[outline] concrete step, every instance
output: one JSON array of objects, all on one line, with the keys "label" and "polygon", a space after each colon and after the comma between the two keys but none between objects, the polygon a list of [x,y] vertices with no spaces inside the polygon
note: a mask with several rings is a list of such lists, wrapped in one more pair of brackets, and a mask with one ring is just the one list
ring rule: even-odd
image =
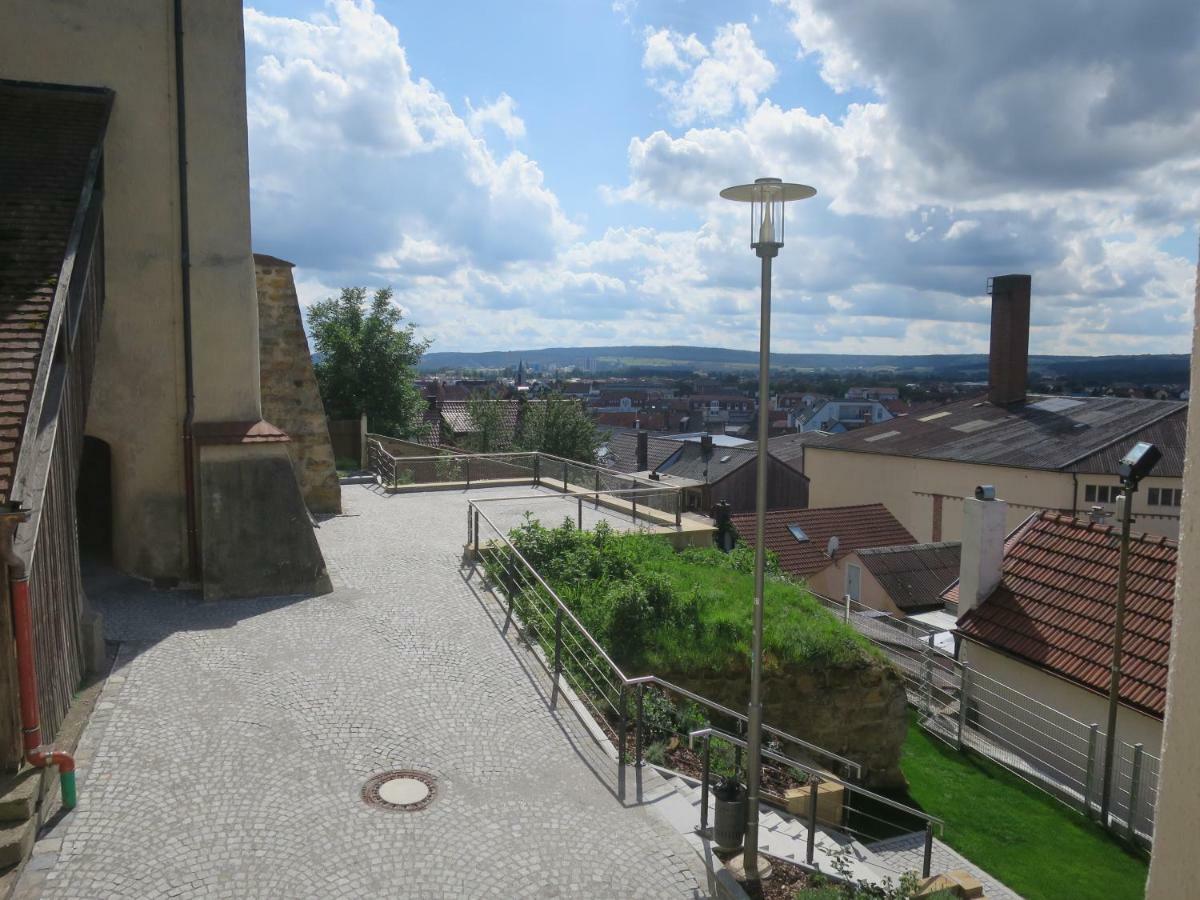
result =
[{"label": "concrete step", "polygon": [[20,822],[30,818],[35,810],[43,770],[28,765],[19,772],[0,781],[0,823]]},{"label": "concrete step", "polygon": [[31,852],[36,834],[36,821],[31,818],[21,822],[11,822],[0,824],[0,869],[18,864]]}]

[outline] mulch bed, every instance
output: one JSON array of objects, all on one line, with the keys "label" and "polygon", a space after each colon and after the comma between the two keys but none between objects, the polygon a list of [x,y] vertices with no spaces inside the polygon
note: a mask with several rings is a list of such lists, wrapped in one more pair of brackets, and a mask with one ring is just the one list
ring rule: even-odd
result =
[{"label": "mulch bed", "polygon": [[[794,900],[795,894],[809,884],[809,873],[794,864],[768,856],[772,870],[772,876],[764,881],[743,883],[742,886],[751,900]],[[737,854],[736,853],[717,853],[724,863]]]}]

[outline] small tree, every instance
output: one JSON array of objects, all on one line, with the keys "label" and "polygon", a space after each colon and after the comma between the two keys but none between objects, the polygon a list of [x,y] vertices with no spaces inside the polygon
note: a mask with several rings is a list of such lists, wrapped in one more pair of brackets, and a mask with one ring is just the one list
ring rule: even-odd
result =
[{"label": "small tree", "polygon": [[526,404],[520,421],[516,444],[519,449],[529,451],[534,450],[587,463],[595,463],[600,437],[593,420],[581,403],[563,398],[560,393],[543,400]]},{"label": "small tree", "polygon": [[479,453],[489,453],[508,449],[512,436],[503,434],[504,424],[503,413],[493,394],[486,391],[474,391],[468,399],[468,412],[476,429],[463,441],[468,445],[465,449],[469,449]]},{"label": "small tree", "polygon": [[342,288],[339,297],[326,299],[313,304],[308,311],[308,323],[318,357],[314,367],[322,399],[328,415],[334,418],[356,418],[365,413],[372,428],[378,432],[403,437],[408,436],[420,420],[423,404],[414,382],[416,366],[431,342],[416,338],[412,324],[402,325],[402,311],[390,301],[393,295],[391,288],[376,289],[368,308],[367,289],[363,287]]}]

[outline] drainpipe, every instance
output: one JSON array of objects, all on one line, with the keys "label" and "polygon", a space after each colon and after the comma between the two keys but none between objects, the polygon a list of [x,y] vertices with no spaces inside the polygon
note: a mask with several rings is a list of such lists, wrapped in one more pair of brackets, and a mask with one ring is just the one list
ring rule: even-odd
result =
[{"label": "drainpipe", "polygon": [[179,196],[181,295],[186,410],[183,426],[184,479],[187,541],[187,572],[191,580],[197,580],[199,568],[199,555],[194,457],[194,439],[195,397],[190,278],[190,230],[189,226],[184,75],[184,44],[182,0],[174,0],[173,8],[177,135],[177,161]]},{"label": "drainpipe", "polygon": [[12,621],[16,645],[21,723],[25,759],[32,766],[42,768],[58,766],[63,808],[74,809],[77,799],[74,759],[70,754],[42,746],[38,702],[37,679],[35,666],[32,616],[29,598],[28,573],[25,562],[14,550],[14,536],[17,525],[28,520],[30,511],[11,501],[0,514],[0,558],[8,568]]}]

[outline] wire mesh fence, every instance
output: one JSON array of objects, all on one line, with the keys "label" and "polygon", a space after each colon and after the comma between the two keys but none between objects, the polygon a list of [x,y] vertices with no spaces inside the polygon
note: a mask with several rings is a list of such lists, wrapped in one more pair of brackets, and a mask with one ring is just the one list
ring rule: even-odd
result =
[{"label": "wire mesh fence", "polygon": [[[934,631],[922,625],[892,617],[847,599],[839,602],[820,597],[827,606],[885,653],[903,674],[908,700],[924,730],[953,746],[978,752],[1064,803],[1095,819],[1100,813],[1104,767],[1105,732],[1097,725],[1079,720],[955,659]],[[1113,772],[1108,828],[1132,840],[1146,844],[1152,839],[1160,760],[1150,749],[1118,740]]]}]

